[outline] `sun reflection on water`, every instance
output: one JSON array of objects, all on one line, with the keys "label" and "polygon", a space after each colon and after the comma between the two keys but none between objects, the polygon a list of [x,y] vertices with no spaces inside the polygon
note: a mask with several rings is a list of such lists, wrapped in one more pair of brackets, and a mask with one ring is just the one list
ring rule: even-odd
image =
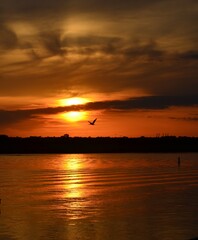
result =
[{"label": "sun reflection on water", "polygon": [[68,173],[68,177],[66,182],[65,180],[65,184],[66,194],[65,194],[67,198],[79,198],[83,196],[83,186],[80,174],[79,175],[79,170],[81,166],[82,163],[80,162],[78,158],[71,158],[73,159],[66,160],[65,167],[65,169]]},{"label": "sun reflection on water", "polygon": [[80,155],[74,155],[74,156],[68,159],[65,159],[64,164],[64,169],[67,170],[77,171],[81,169],[82,167],[82,161],[80,161],[81,159],[80,160]]},{"label": "sun reflection on water", "polygon": [[86,197],[85,188],[86,187],[83,183],[82,174],[81,175],[81,170],[83,167],[83,162],[80,155],[74,155],[71,157],[63,160],[63,167],[66,174],[66,177],[64,181],[64,192],[63,197],[65,200],[65,206],[67,210],[67,216],[69,216],[71,220],[72,219],[76,219],[83,218],[84,216],[84,212],[87,206],[88,202]]}]

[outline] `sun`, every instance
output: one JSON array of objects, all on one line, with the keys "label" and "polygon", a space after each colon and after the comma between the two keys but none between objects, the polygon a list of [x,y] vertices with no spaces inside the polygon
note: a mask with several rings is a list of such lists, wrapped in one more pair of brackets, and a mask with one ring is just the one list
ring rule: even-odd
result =
[{"label": "sun", "polygon": [[[75,122],[82,121],[86,119],[87,119],[87,112],[83,111],[72,111],[68,112],[65,112],[59,115],[61,118],[62,119],[71,122]],[[86,103],[90,101],[86,98],[76,97],[72,97],[74,98],[66,98],[57,100],[59,106],[66,107],[64,106],[69,106],[85,104]]]},{"label": "sun", "polygon": [[[87,117],[87,113],[84,111],[69,111],[71,112],[66,112],[61,114],[61,118],[70,122],[76,122],[85,120]],[[58,101],[59,106],[68,106],[79,105],[87,103],[89,100],[85,98],[77,97],[72,97],[74,98],[60,99]]]},{"label": "sun", "polygon": [[82,121],[86,119],[86,112],[82,111],[70,111],[72,112],[68,112],[61,114],[61,115],[63,119],[71,122],[75,122]]},{"label": "sun", "polygon": [[78,105],[84,104],[88,102],[88,99],[79,97],[74,97],[72,98],[62,99],[58,100],[59,105],[63,106],[67,106]]}]

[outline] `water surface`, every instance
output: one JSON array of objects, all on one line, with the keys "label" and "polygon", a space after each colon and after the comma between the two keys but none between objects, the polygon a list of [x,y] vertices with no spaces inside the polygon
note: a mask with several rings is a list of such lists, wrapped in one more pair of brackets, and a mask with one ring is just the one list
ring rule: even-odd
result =
[{"label": "water surface", "polygon": [[0,196],[2,200],[0,208],[1,212],[0,219],[0,240],[35,240],[39,239],[72,240],[86,240],[90,239],[103,240],[126,240],[130,239],[139,240],[172,240],[183,240],[198,236],[198,215],[198,154],[181,154],[181,164],[179,168],[177,162],[178,154],[68,154],[36,155],[0,155]]}]

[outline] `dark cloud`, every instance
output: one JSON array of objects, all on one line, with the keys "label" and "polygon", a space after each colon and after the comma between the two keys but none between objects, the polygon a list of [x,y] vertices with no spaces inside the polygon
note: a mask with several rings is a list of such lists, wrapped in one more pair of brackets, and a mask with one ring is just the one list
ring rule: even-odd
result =
[{"label": "dark cloud", "polygon": [[82,105],[71,106],[61,107],[56,107],[42,108],[26,110],[14,110],[12,111],[0,110],[0,125],[7,125],[15,123],[21,121],[28,120],[37,118],[40,115],[48,115],[57,114],[62,112],[75,111],[82,111],[80,110],[87,111],[101,110],[124,111],[128,111],[140,109],[145,110],[155,110],[160,109],[160,110],[168,108],[174,106],[178,107],[179,106],[194,106],[198,105],[198,96],[150,96],[148,97],[144,97],[132,98],[124,100],[100,101],[102,102],[92,102]]},{"label": "dark cloud", "polygon": [[[197,1],[191,0],[177,0],[173,1],[157,0],[122,1],[116,0],[102,1],[88,0],[42,0],[1,0],[0,5],[0,48],[7,51],[12,59],[8,62],[8,55],[4,59],[3,50],[0,54],[0,60],[2,64],[0,68],[0,94],[5,96],[24,95],[43,96],[56,94],[60,92],[74,90],[79,93],[88,92],[99,92],[106,93],[132,89],[139,89],[147,93],[155,95],[173,95],[198,94],[197,81],[198,70],[197,65],[197,57],[198,53],[197,44],[197,5]],[[21,28],[15,22],[22,24],[27,23],[35,30],[31,31],[26,25]],[[13,54],[14,48],[21,52]],[[78,26],[74,34],[70,33]],[[98,30],[97,25],[103,26]]]},{"label": "dark cloud", "polygon": [[66,35],[64,39],[63,38],[63,43],[65,46],[72,47],[84,47],[95,46],[93,47],[103,46],[107,44],[107,45],[111,44],[116,46],[114,47],[121,46],[119,45],[123,44],[123,39],[122,37],[108,36],[99,35],[87,34],[89,35],[78,36]]},{"label": "dark cloud", "polygon": [[[103,14],[110,14],[115,16],[117,12],[118,13],[121,12],[132,11],[132,12],[148,8],[159,2],[160,1],[154,0],[149,0],[151,1],[143,0],[136,1],[124,0],[123,1],[117,0],[108,0],[110,1],[103,0],[99,1],[91,0],[83,0],[85,1],[77,0],[71,0],[73,1],[69,1],[69,6],[71,10],[82,13],[83,12],[91,12]],[[161,0],[162,3],[165,0]]]},{"label": "dark cloud", "polygon": [[176,120],[189,121],[198,121],[198,117],[170,117],[170,119]]},{"label": "dark cloud", "polygon": [[61,35],[60,31],[52,31],[46,32],[48,31],[44,31],[40,33],[40,37],[41,45],[42,43],[44,47],[49,53],[49,54],[53,56],[56,55],[64,56],[67,50],[63,49],[63,45],[61,39]]},{"label": "dark cloud", "polygon": [[21,1],[15,0],[1,0],[0,7],[2,10],[4,14],[4,16],[7,16],[7,14],[11,13],[16,16],[20,17],[22,16],[37,17],[39,16],[44,18],[46,13],[53,12],[57,14],[58,14],[58,9],[60,12],[64,11],[68,1],[62,0],[56,0],[58,1],[50,0],[45,0],[41,1],[37,0],[19,0]]},{"label": "dark cloud", "polygon": [[9,27],[5,25],[7,24],[1,23],[0,24],[0,50],[10,50],[16,47],[18,43],[18,39],[16,33],[9,28]]},{"label": "dark cloud", "polygon": [[152,41],[149,42],[145,44],[137,44],[137,43],[132,45],[125,49],[123,49],[122,53],[125,57],[130,58],[132,59],[137,58],[144,56],[149,58],[150,59],[158,59],[164,56],[165,54],[166,53],[162,50],[160,50],[159,46],[157,46],[156,42]]},{"label": "dark cloud", "polygon": [[[115,14],[115,11],[124,11],[129,10],[138,11],[136,10],[147,8],[152,5],[159,2],[158,0],[149,0],[151,1],[143,0],[136,1],[122,0],[124,1],[116,0],[111,0],[107,1],[103,0],[99,1],[93,0],[55,0],[57,1],[51,0],[45,0],[41,1],[37,0],[19,0],[21,1],[15,0],[1,0],[0,6],[4,11],[12,10],[12,12],[16,12],[24,15],[31,14],[45,13],[51,11],[58,14],[57,11],[61,11],[67,8],[71,12],[85,13],[90,12],[98,12],[102,14],[107,13],[109,14],[110,12]],[[162,3],[165,0],[161,0]]]},{"label": "dark cloud", "polygon": [[60,112],[69,111],[73,108],[70,107],[58,107],[54,108],[42,108],[26,110],[9,110],[11,111],[4,110],[0,110],[0,125],[7,125],[22,121],[24,120],[33,119],[37,118],[37,115],[45,114],[49,115],[52,114],[56,114]]},{"label": "dark cloud", "polygon": [[178,57],[185,60],[198,60],[198,50],[192,50],[190,51],[189,51],[179,54]]},{"label": "dark cloud", "polygon": [[[197,67],[197,52],[193,50],[180,53],[167,51],[162,48],[153,40],[147,42],[135,41],[126,41],[121,38],[93,36],[88,37],[89,41],[84,37],[80,37],[76,38],[67,36],[63,39],[59,32],[45,32],[38,36],[41,45],[44,46],[45,54],[40,53],[39,50],[30,44],[26,49],[27,53],[30,58],[29,62],[19,64],[12,67],[18,68],[11,74],[8,65],[8,72],[3,67],[0,85],[0,91],[1,95],[36,95],[45,96],[51,94],[56,94],[61,91],[70,91],[72,89],[82,94],[84,91],[89,92],[116,92],[128,89],[140,89],[148,93],[156,95],[175,95],[198,94],[197,81],[198,70]],[[53,56],[61,57],[55,61],[46,61]],[[77,55],[78,59],[72,62],[72,55]]]},{"label": "dark cloud", "polygon": [[109,101],[97,102],[89,103],[85,105],[85,110],[104,110],[108,109],[117,110],[123,110],[144,109],[164,109],[168,108],[172,106],[190,106],[197,105],[198,103],[198,97],[196,96],[149,96],[147,97],[142,97],[132,98],[125,100],[117,100]]}]

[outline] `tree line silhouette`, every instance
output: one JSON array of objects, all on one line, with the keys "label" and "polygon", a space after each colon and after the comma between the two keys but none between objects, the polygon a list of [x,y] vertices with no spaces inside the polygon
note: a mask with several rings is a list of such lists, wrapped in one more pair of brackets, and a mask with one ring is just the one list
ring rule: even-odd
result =
[{"label": "tree line silhouette", "polygon": [[177,137],[173,136],[153,137],[140,137],[136,138],[120,137],[71,137],[67,134],[60,137],[40,137],[32,136],[24,138],[20,137],[9,137],[6,135],[0,135],[0,154],[8,154],[43,153],[123,153],[138,152],[142,153],[151,152],[198,152],[198,137]]}]

